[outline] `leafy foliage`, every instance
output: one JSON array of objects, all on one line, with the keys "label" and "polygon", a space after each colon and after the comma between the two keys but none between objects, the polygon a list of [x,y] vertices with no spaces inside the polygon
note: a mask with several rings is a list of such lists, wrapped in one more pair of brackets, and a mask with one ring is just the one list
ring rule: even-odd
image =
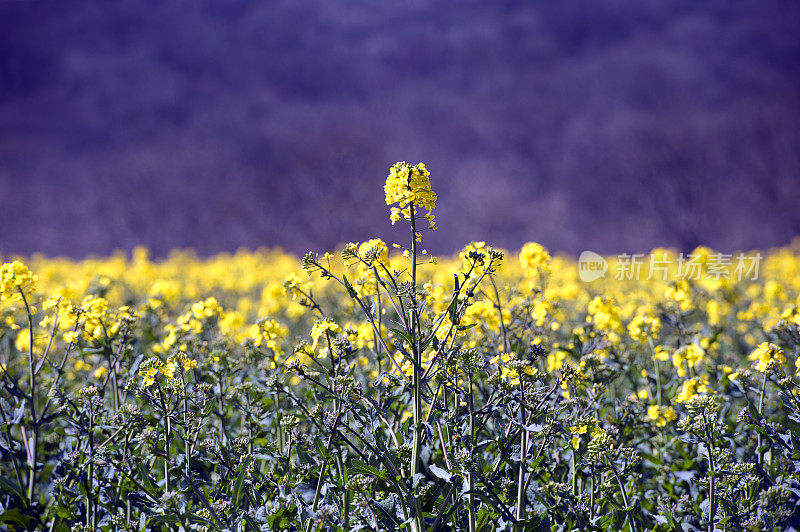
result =
[{"label": "leafy foliage", "polygon": [[[163,262],[151,262],[143,251],[133,256],[75,262],[37,258],[3,265],[0,335],[0,422],[0,523],[11,530],[587,530],[777,530],[799,525],[800,409],[796,372],[800,341],[800,263],[795,250],[776,250],[766,257],[757,280],[708,276],[682,277],[674,268],[646,280],[604,279],[581,284],[576,264],[531,242],[516,257],[474,241],[456,257],[439,261],[420,248],[424,231],[433,230],[432,200],[421,217],[410,198],[398,218],[410,223],[408,241],[395,256],[381,240],[346,245],[337,255],[309,253],[300,260],[277,252],[242,253],[204,260],[178,254]],[[417,166],[395,165],[389,204],[401,197],[405,170],[423,196],[433,197]],[[715,254],[703,247],[694,253],[707,266]]]}]

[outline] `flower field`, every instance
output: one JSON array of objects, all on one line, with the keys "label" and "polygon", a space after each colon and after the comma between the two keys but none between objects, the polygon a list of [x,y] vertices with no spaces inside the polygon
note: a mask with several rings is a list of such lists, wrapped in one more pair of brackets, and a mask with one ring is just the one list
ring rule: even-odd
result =
[{"label": "flower field", "polygon": [[[653,250],[637,276],[612,257],[607,275],[585,282],[576,259],[553,255],[535,242],[509,252],[473,241],[454,257],[433,257],[424,247],[425,233],[435,229],[436,196],[426,167],[399,163],[391,168],[385,187],[388,215],[405,239],[396,245],[376,239],[299,258],[273,249],[200,258],[187,251],[152,261],[145,249],[101,259],[4,258],[0,276],[0,530],[414,530],[781,530],[800,527],[800,249],[796,246],[761,252],[759,268],[738,276],[718,269],[720,254],[702,247],[690,253],[692,269],[675,250]],[[662,265],[653,276],[646,265]]]}]

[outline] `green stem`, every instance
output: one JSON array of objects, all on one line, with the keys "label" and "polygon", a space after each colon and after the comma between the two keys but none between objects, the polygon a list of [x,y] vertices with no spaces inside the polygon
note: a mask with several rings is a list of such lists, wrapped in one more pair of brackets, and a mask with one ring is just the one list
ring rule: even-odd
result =
[{"label": "green stem", "polygon": [[[11,452],[12,463],[16,479],[19,487],[22,489],[23,483],[22,478],[20,474],[20,470],[19,466],[15,452]],[[5,438],[8,449],[14,449],[13,441],[11,433],[11,429],[9,427],[9,431],[3,433]],[[8,424],[8,419],[5,414],[2,408],[0,408],[0,415],[4,424]]]},{"label": "green stem", "polygon": [[91,411],[89,418],[89,451],[88,476],[86,500],[86,512],[87,526],[94,530],[93,494],[94,488],[94,463],[95,459],[94,436],[94,415]]},{"label": "green stem", "polygon": [[[524,385],[520,381],[520,412],[519,416],[520,430],[520,451],[518,471],[518,479],[516,509],[516,514],[515,516],[517,520],[522,520],[526,517],[525,498],[526,485],[525,478],[525,462],[527,455],[527,430],[525,430],[526,413],[524,405]],[[522,527],[517,527],[518,530],[522,530]]]},{"label": "green stem", "polygon": [[651,350],[652,356],[654,363],[654,369],[656,378],[657,392],[657,403],[660,407],[662,404],[662,388],[660,374],[660,368],[659,361],[657,357],[655,351],[655,347],[652,338],[648,338],[648,342]]},{"label": "green stem", "polygon": [[631,532],[637,532],[635,520],[632,514],[632,509],[629,504],[625,488],[621,478],[611,459],[606,455],[606,460],[610,467],[618,483],[626,510],[626,519],[630,520]]},{"label": "green stem", "polygon": [[[759,399],[758,411],[760,419],[759,424],[763,418],[762,414],[763,410],[764,401],[767,379],[767,372],[765,369],[763,376]],[[759,465],[763,467],[763,457],[761,448],[762,446],[762,434],[759,432],[757,435],[757,460]]]},{"label": "green stem", "polygon": [[[311,511],[316,512],[319,506],[321,491],[326,472],[333,443],[334,436],[337,430],[339,421],[342,414],[338,412],[331,429],[326,448],[326,456],[321,467]],[[308,532],[311,530],[312,520],[309,518],[307,522],[305,530]]]},{"label": "green stem", "polygon": [[715,482],[716,474],[716,465],[713,456],[713,452],[712,439],[709,427],[709,423],[704,412],[703,416],[705,424],[706,442],[706,449],[709,466],[710,481],[709,486],[710,505],[708,531],[713,532],[715,528],[714,522],[715,520],[717,503],[716,496]]},{"label": "green stem", "polygon": [[[412,343],[411,348],[414,359],[413,378],[412,386],[413,390],[413,442],[411,462],[411,482],[419,472],[422,426],[422,375],[421,370],[422,358],[416,332],[419,328],[419,317],[417,311],[416,297],[417,275],[417,238],[415,218],[415,208],[412,202],[409,209],[412,234],[411,245],[411,277],[412,287],[411,300],[409,305],[410,319],[408,330]],[[415,508],[413,526],[414,532],[424,532],[421,502],[417,496],[413,497]]]},{"label": "green stem", "polygon": [[34,498],[36,479],[36,470],[38,457],[39,424],[36,415],[36,380],[33,351],[34,347],[33,318],[29,304],[22,288],[18,287],[20,293],[25,306],[28,319],[29,329],[29,348],[28,352],[29,356],[30,388],[30,409],[33,437],[31,452],[31,459],[28,483],[28,497],[29,503],[33,504]]},{"label": "green stem", "polygon": [[470,440],[470,469],[468,481],[470,492],[468,498],[468,514],[469,532],[476,532],[475,504],[473,492],[475,488],[475,476],[472,470],[472,464],[474,463],[475,435],[475,417],[473,395],[473,378],[471,370],[469,373],[469,393],[468,397]]}]

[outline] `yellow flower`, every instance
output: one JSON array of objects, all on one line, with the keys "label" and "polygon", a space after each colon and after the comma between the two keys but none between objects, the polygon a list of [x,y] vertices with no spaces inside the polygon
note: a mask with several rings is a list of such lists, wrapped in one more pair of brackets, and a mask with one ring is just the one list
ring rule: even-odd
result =
[{"label": "yellow flower", "polygon": [[265,319],[250,328],[250,337],[254,339],[254,344],[258,347],[264,347],[270,349],[277,355],[284,354],[279,341],[288,334],[288,329],[275,320]]},{"label": "yellow flower", "polygon": [[704,352],[702,348],[695,344],[689,344],[679,349],[673,354],[672,361],[677,371],[678,375],[683,377],[687,375],[687,368],[694,368],[704,359]]},{"label": "yellow flower", "polygon": [[654,356],[657,360],[662,361],[666,361],[670,359],[668,351],[664,347],[659,345],[655,347],[654,352]]},{"label": "yellow flower", "polygon": [[587,321],[595,324],[597,330],[605,332],[613,332],[620,331],[622,327],[620,319],[620,309],[610,300],[597,296],[588,304],[588,312]]},{"label": "yellow flower", "polygon": [[535,300],[533,304],[532,317],[538,327],[543,326],[548,316],[552,309],[551,303],[547,301]]},{"label": "yellow flower", "polygon": [[589,419],[587,420],[572,426],[569,429],[572,436],[570,444],[575,450],[579,447],[582,437],[580,436],[588,434],[593,438],[601,434],[605,434],[605,430],[597,426],[597,419]]},{"label": "yellow flower", "polygon": [[668,423],[675,420],[677,416],[675,411],[672,407],[655,405],[649,405],[647,412],[648,420],[658,427],[663,427]]},{"label": "yellow flower", "polygon": [[173,357],[172,362],[183,367],[183,371],[185,372],[198,367],[197,361],[189,358],[185,352],[182,351]]},{"label": "yellow flower", "polygon": [[18,260],[10,263],[5,263],[0,266],[0,300],[21,301],[22,297],[21,290],[27,299],[36,289],[38,276],[32,274],[28,267]]},{"label": "yellow flower", "polygon": [[704,374],[699,378],[691,378],[686,380],[681,387],[674,401],[678,403],[686,403],[698,394],[713,393],[717,393],[708,386],[708,378],[706,374]]},{"label": "yellow flower", "polygon": [[159,370],[165,376],[170,379],[174,378],[175,371],[177,370],[178,365],[176,359],[170,359],[167,363],[162,365]]},{"label": "yellow flower", "polygon": [[548,353],[547,358],[547,372],[552,373],[559,369],[562,365],[567,355],[567,352],[562,350],[558,350],[553,352]]},{"label": "yellow flower", "polygon": [[[327,338],[328,335],[335,335],[341,333],[342,331],[341,327],[329,318],[318,320],[312,327],[311,335],[313,342],[311,348],[315,351],[319,345],[321,338]],[[326,358],[328,350],[327,340],[322,348],[320,355],[321,358]]]},{"label": "yellow flower", "polygon": [[546,248],[538,243],[531,242],[525,244],[520,251],[519,256],[520,263],[526,275],[534,275],[538,272],[544,273],[550,271],[550,263],[551,257]]},{"label": "yellow flower", "polygon": [[162,364],[160,360],[156,358],[152,358],[145,361],[140,365],[138,373],[142,377],[142,381],[145,386],[149,386],[155,383],[155,378],[162,368]]},{"label": "yellow flower", "polygon": [[767,342],[763,342],[749,355],[749,359],[756,362],[754,366],[755,369],[760,372],[766,372],[771,363],[779,365],[786,365],[786,360],[782,350],[774,344]]},{"label": "yellow flower", "polygon": [[520,369],[524,374],[532,376],[536,374],[537,370],[528,363],[520,360],[512,353],[503,353],[492,358],[490,362],[497,365],[502,379],[507,380],[510,385],[517,386],[520,384]]},{"label": "yellow flower", "polygon": [[[422,162],[414,165],[404,162],[399,162],[392,166],[384,187],[386,205],[398,204],[400,206],[391,208],[391,220],[393,224],[401,218],[411,219],[410,207],[413,203],[415,208],[424,208],[431,211],[435,208],[437,197],[432,190],[429,177],[430,173]],[[433,218],[429,211],[424,217],[432,226]],[[415,216],[423,214],[415,212]]]},{"label": "yellow flower", "polygon": [[681,280],[669,284],[665,289],[664,295],[666,299],[676,302],[680,310],[685,312],[692,309],[693,305],[691,299],[691,291],[688,282]]},{"label": "yellow flower", "polygon": [[708,325],[718,325],[720,322],[720,306],[719,302],[715,300],[712,300],[707,303],[706,308],[707,313],[708,317]]},{"label": "yellow flower", "polygon": [[657,337],[661,327],[661,321],[656,317],[652,317],[644,315],[637,315],[632,319],[627,328],[632,339],[641,343],[647,342],[648,338],[653,339]]}]

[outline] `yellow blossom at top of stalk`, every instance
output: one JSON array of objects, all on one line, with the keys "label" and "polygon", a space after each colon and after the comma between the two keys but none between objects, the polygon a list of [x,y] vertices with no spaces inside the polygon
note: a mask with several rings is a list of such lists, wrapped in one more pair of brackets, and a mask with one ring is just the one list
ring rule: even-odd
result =
[{"label": "yellow blossom at top of stalk", "polygon": [[628,325],[628,331],[631,338],[640,343],[647,342],[648,338],[653,339],[657,338],[661,328],[661,323],[658,317],[654,317],[640,314],[634,317]]},{"label": "yellow blossom at top of stalk", "polygon": [[428,213],[425,217],[432,226],[433,222],[433,215],[429,213],[435,208],[437,197],[432,190],[429,177],[430,173],[422,162],[414,165],[404,162],[397,162],[391,168],[384,187],[386,204],[391,206],[398,203],[399,207],[391,207],[391,220],[393,224],[401,218],[411,219],[410,204],[427,209]]},{"label": "yellow blossom at top of stalk", "polygon": [[687,368],[694,368],[703,360],[705,353],[703,349],[696,344],[693,343],[676,350],[672,357],[672,362],[676,369],[678,376],[682,377],[687,375]]},{"label": "yellow blossom at top of stalk", "polygon": [[614,332],[621,331],[622,327],[620,319],[620,310],[611,299],[596,296],[590,302],[587,308],[588,311],[587,322],[594,323],[596,329],[601,331]]},{"label": "yellow blossom at top of stalk", "polygon": [[533,275],[538,272],[547,273],[550,269],[550,263],[551,257],[547,249],[543,246],[535,242],[531,242],[525,244],[520,251],[519,258],[521,266],[527,275]]},{"label": "yellow blossom at top of stalk", "polygon": [[31,294],[36,291],[38,277],[31,272],[26,265],[19,261],[15,261],[10,263],[5,263],[0,266],[0,300],[22,301],[22,295],[19,290],[25,293],[27,298]]},{"label": "yellow blossom at top of stalk", "polygon": [[769,342],[763,342],[752,351],[748,358],[756,363],[754,367],[759,372],[765,372],[773,361],[778,365],[786,365],[786,359],[781,348]]},{"label": "yellow blossom at top of stalk", "polygon": [[277,355],[283,355],[281,341],[288,333],[288,329],[275,320],[269,319],[262,319],[256,324],[251,326],[249,330],[249,336],[253,339],[255,347],[262,347],[270,349]]},{"label": "yellow blossom at top of stalk", "polygon": [[692,378],[688,379],[684,382],[675,398],[675,402],[680,403],[684,403],[689,401],[698,394],[706,394],[717,393],[709,387],[709,382],[707,374],[703,374],[698,378]]},{"label": "yellow blossom at top of stalk", "polygon": [[580,446],[581,439],[581,435],[588,435],[593,438],[597,435],[605,433],[605,430],[598,426],[598,423],[596,419],[592,418],[593,419],[586,419],[576,424],[569,427],[571,438],[570,443],[573,448],[576,449]]},{"label": "yellow blossom at top of stalk", "polygon": [[520,376],[523,374],[531,376],[537,376],[538,370],[532,366],[526,361],[518,359],[514,353],[502,353],[492,358],[490,362],[497,365],[500,373],[500,378],[507,381],[511,385],[516,386],[520,386]]}]

